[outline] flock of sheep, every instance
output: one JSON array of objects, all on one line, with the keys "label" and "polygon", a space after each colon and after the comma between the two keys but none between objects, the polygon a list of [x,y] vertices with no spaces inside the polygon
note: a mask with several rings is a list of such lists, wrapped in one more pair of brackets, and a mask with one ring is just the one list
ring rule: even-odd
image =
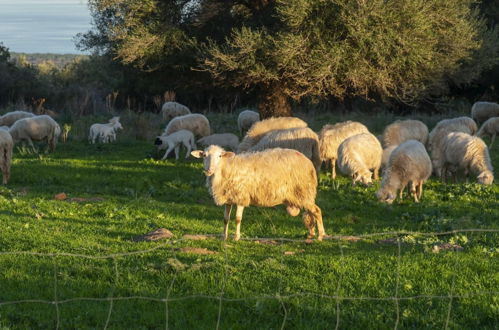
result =
[{"label": "flock of sheep", "polygon": [[[203,159],[208,189],[216,205],[225,205],[224,220],[224,238],[228,238],[228,227],[232,206],[236,206],[236,227],[235,240],[240,239],[240,226],[244,208],[251,205],[268,207],[284,204],[289,214],[295,216],[304,211],[303,220],[308,232],[308,237],[313,238],[317,226],[319,241],[325,236],[321,210],[315,203],[319,173],[323,161],[330,165],[332,178],[336,178],[336,167],[342,173],[352,178],[353,185],[358,182],[368,185],[379,178],[379,170],[383,169],[381,185],[376,195],[380,202],[392,203],[397,197],[401,198],[406,186],[417,203],[422,197],[423,185],[433,173],[444,181],[451,175],[455,178],[460,171],[465,176],[473,175],[480,184],[492,184],[494,177],[488,148],[482,140],[483,136],[491,136],[493,142],[499,130],[499,104],[488,102],[476,102],[472,108],[472,117],[459,117],[440,121],[430,133],[424,122],[416,120],[401,120],[388,125],[381,136],[375,137],[363,123],[349,121],[326,125],[317,133],[310,129],[305,121],[294,117],[272,118],[260,121],[257,112],[246,110],[240,113],[237,126],[244,137],[240,144],[234,134],[227,133],[210,135],[209,119],[200,114],[191,114],[189,109],[174,102],[166,102],[163,111],[163,119],[172,118],[162,135],[157,137],[155,144],[167,150],[163,160],[174,148],[178,160],[178,148],[184,143],[189,154]],[[196,142],[209,146],[204,150],[196,150],[195,137],[201,138]],[[483,123],[479,131],[476,122]]]},{"label": "flock of sheep", "polygon": [[[433,173],[444,181],[449,175],[456,176],[459,171],[466,176],[472,174],[480,184],[493,184],[494,177],[488,148],[481,138],[490,135],[492,145],[499,130],[499,103],[477,102],[472,106],[471,117],[461,117],[442,120],[430,132],[423,122],[416,120],[397,121],[387,126],[381,136],[375,137],[363,123],[349,121],[323,126],[319,133],[314,132],[305,121],[295,117],[270,118],[260,121],[258,113],[249,110],[241,111],[237,121],[239,131],[244,137],[240,143],[238,137],[231,133],[211,134],[210,123],[204,115],[190,112],[187,107],[175,102],[166,102],[162,109],[163,120],[170,120],[162,134],[155,139],[158,149],[166,149],[164,160],[173,149],[178,160],[181,144],[187,149],[186,158],[190,155],[203,159],[208,189],[216,204],[225,206],[224,219],[224,238],[228,238],[228,227],[232,206],[236,206],[236,229],[235,240],[240,239],[240,226],[244,208],[251,205],[268,207],[284,204],[289,215],[296,216],[303,210],[303,220],[308,232],[308,238],[314,238],[317,226],[319,241],[325,236],[321,210],[315,203],[319,174],[323,161],[330,165],[332,178],[336,178],[336,167],[342,173],[352,178],[353,185],[358,182],[367,185],[378,179],[380,169],[384,169],[380,188],[376,193],[378,200],[391,204],[407,187],[416,202],[421,199],[424,183]],[[29,112],[13,111],[0,117],[0,167],[5,185],[9,179],[13,145],[22,140],[34,148],[32,141],[46,140],[50,150],[54,150],[61,131],[60,127],[50,116],[44,115],[37,116]],[[89,131],[88,143],[116,141],[116,131],[123,128],[118,117],[113,117],[107,124],[92,124]],[[206,150],[196,150],[196,137],[198,144],[206,146]],[[477,131],[477,123],[483,125]]]}]

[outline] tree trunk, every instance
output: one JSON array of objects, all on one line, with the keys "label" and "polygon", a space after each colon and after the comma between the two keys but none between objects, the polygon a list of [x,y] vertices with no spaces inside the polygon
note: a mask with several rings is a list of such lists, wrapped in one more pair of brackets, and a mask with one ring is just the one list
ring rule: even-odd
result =
[{"label": "tree trunk", "polygon": [[268,87],[270,88],[261,91],[258,100],[258,109],[261,119],[264,119],[272,117],[279,117],[292,116],[292,112],[291,107],[288,96],[284,94],[280,88],[276,87]]}]

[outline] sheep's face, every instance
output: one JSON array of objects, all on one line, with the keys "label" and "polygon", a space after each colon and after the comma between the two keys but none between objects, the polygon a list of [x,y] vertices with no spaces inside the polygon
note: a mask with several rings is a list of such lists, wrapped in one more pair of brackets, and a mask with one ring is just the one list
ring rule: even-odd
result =
[{"label": "sheep's face", "polygon": [[494,179],[492,172],[488,171],[483,171],[477,178],[478,182],[481,184],[488,185],[492,184],[492,183]]},{"label": "sheep's face", "polygon": [[353,184],[355,184],[358,182],[366,186],[372,184],[372,175],[370,171],[366,171],[368,172],[359,173],[355,173],[353,176]]},{"label": "sheep's face", "polygon": [[204,168],[204,174],[207,176],[212,176],[217,170],[220,166],[220,164],[224,158],[234,157],[234,152],[227,152],[222,148],[215,145],[211,145],[203,151],[199,150],[192,151],[191,155],[196,158],[203,158]]},{"label": "sheep's face", "polygon": [[392,204],[395,199],[395,195],[382,189],[381,189],[376,192],[376,195],[379,201],[382,202],[389,204]]}]

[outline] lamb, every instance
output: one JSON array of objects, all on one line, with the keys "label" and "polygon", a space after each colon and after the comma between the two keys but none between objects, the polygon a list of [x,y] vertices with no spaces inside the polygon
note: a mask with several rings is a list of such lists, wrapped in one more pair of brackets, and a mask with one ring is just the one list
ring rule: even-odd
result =
[{"label": "lamb", "polygon": [[179,103],[175,102],[165,102],[162,107],[161,112],[163,120],[167,121],[175,117],[184,115],[191,114],[191,112],[188,107]]},{"label": "lamb", "polygon": [[422,122],[418,120],[399,120],[387,126],[384,130],[382,138],[382,144],[384,149],[391,146],[396,146],[406,141],[411,139],[419,141],[423,144],[427,144],[428,136],[429,132],[427,126]]},{"label": "lamb", "polygon": [[269,207],[281,204],[287,205],[287,212],[293,216],[298,216],[300,209],[304,209],[303,220],[308,232],[308,238],[314,238],[316,225],[318,230],[318,240],[322,240],[326,234],[323,226],[321,209],[315,203],[317,188],[317,178],[315,170],[311,161],[298,151],[289,149],[274,148],[258,152],[238,154],[228,152],[217,146],[213,145],[203,150],[197,150],[190,153],[197,158],[203,158],[204,166],[204,172],[207,177],[206,184],[213,198],[216,205],[225,205],[224,220],[224,239],[228,238],[228,226],[232,205],[236,205],[236,232],[234,238],[237,242],[240,238],[240,227],[244,208],[251,205]]},{"label": "lamb", "polygon": [[24,111],[12,111],[14,112],[9,112],[0,117],[0,126],[12,126],[17,120],[25,118],[30,118],[36,116],[33,113]]},{"label": "lamb", "polygon": [[450,119],[441,120],[432,130],[429,135],[428,146],[433,164],[433,170],[437,176],[441,176],[441,167],[443,155],[443,143],[447,134],[451,132],[463,132],[472,135],[477,131],[477,126],[473,119],[464,116]]},{"label": "lamb", "polygon": [[499,130],[499,117],[492,117],[485,121],[477,133],[476,136],[482,138],[486,136],[492,136],[490,147],[491,149]]},{"label": "lamb", "polygon": [[208,120],[204,115],[195,113],[197,114],[190,114],[176,117],[171,120],[166,127],[162,135],[169,135],[177,131],[184,129],[191,131],[195,136],[200,137],[204,137],[210,135],[210,124]]},{"label": "lamb", "polygon": [[424,146],[421,142],[414,140],[408,140],[395,148],[392,153],[389,160],[388,165],[383,175],[381,186],[376,195],[379,201],[391,204],[395,199],[399,190],[399,198],[402,199],[403,190],[410,183],[410,191],[416,203],[422,198],[423,184],[430,176],[432,172],[432,164],[429,156]]},{"label": "lamb", "polygon": [[341,143],[338,149],[338,169],[344,174],[352,176],[353,184],[359,181],[364,184],[367,185],[372,183],[372,176],[376,181],[378,178],[378,172],[381,165],[383,150],[379,141],[372,133],[362,133],[350,137]]},{"label": "lamb", "polygon": [[444,142],[443,155],[444,155],[441,174],[443,182],[448,171],[455,173],[459,168],[463,170],[466,177],[470,172],[477,177],[477,181],[481,184],[488,185],[492,184],[494,177],[489,152],[483,140],[475,136],[460,132],[448,133]]},{"label": "lamb", "polygon": [[2,172],[3,180],[3,185],[7,184],[10,177],[10,171],[12,159],[13,143],[13,139],[8,131],[2,129],[0,132],[0,168]]},{"label": "lamb", "polygon": [[260,151],[272,148],[284,148],[293,149],[299,151],[312,161],[318,178],[321,164],[319,152],[319,142],[317,134],[314,131],[307,127],[300,128],[293,128],[281,130],[274,130],[268,133],[255,145],[247,151]]},{"label": "lamb", "polygon": [[292,128],[307,127],[307,123],[300,119],[295,117],[278,117],[276,118],[269,118],[259,122],[255,122],[248,131],[240,144],[239,144],[237,152],[240,153],[247,151],[253,146],[257,144],[265,135],[271,131],[276,130],[280,130]]},{"label": "lamb", "polygon": [[322,161],[330,161],[332,175],[332,179],[336,178],[336,170],[335,168],[338,150],[339,146],[343,141],[351,136],[362,133],[369,133],[369,132],[366,126],[358,122],[347,121],[345,122],[337,123],[333,125],[324,125],[319,134],[319,144],[320,156]]},{"label": "lamb", "polygon": [[178,160],[179,158],[179,154],[180,144],[183,144],[187,150],[185,158],[187,159],[189,157],[191,150],[196,148],[194,136],[192,132],[187,130],[180,130],[169,135],[158,136],[155,141],[155,145],[157,145],[159,150],[166,149],[166,146],[169,146],[161,160],[167,159],[168,154],[173,150],[175,150],[175,159]]},{"label": "lamb", "polygon": [[243,110],[238,116],[237,122],[238,126],[241,136],[243,136],[251,127],[254,123],[260,120],[260,116],[258,112],[253,111],[249,110]]},{"label": "lamb", "polygon": [[223,133],[219,134],[214,134],[201,138],[196,142],[206,147],[210,145],[217,145],[224,148],[229,148],[233,151],[235,151],[239,144],[239,138],[235,134],[229,133]]},{"label": "lamb", "polygon": [[116,130],[124,128],[119,121],[121,117],[114,117],[109,120],[109,123],[105,124],[96,123],[92,125],[89,130],[89,138],[88,136],[89,143],[95,143],[98,138],[98,142],[105,143],[112,142],[116,140]]},{"label": "lamb", "polygon": [[471,117],[479,124],[480,124],[492,117],[498,117],[499,115],[499,105],[498,103],[490,102],[475,102],[472,107],[471,110]]},{"label": "lamb", "polygon": [[36,141],[47,140],[49,150],[54,152],[57,141],[57,130],[58,124],[49,115],[41,115],[32,117],[20,119],[15,122],[9,130],[14,143],[18,143],[20,141],[27,141],[34,151],[35,149],[32,140]]}]

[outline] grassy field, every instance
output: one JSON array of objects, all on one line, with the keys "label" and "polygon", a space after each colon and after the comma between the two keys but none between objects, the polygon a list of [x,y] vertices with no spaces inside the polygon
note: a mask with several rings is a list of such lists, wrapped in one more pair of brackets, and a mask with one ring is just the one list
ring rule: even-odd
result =
[{"label": "grassy field", "polygon": [[[256,329],[411,328],[497,329],[499,313],[499,188],[497,183],[486,187],[474,183],[442,184],[432,178],[426,185],[422,203],[416,204],[407,198],[390,206],[376,202],[374,194],[380,182],[370,187],[353,186],[345,176],[333,181],[324,171],[321,176],[317,203],[322,209],[326,232],[333,237],[320,243],[304,241],[306,231],[299,217],[289,217],[283,207],[246,209],[242,225],[242,241],[220,241],[223,224],[223,208],[214,205],[207,191],[200,161],[159,161],[151,158],[154,150],[151,142],[138,141],[131,133],[111,145],[90,145],[77,139],[59,145],[54,154],[35,154],[17,150],[14,156],[11,182],[0,190],[0,329],[99,328],[125,329],[190,328]],[[352,118],[366,122],[376,134],[395,117],[356,115]],[[167,228],[175,235],[172,239],[150,242],[134,239],[158,228]],[[231,116],[210,116],[217,131],[234,126]],[[320,115],[310,125],[317,130],[324,123],[342,118]],[[499,169],[499,146],[497,142],[491,153],[495,167]],[[65,192],[67,200],[57,200],[53,196]],[[435,250],[447,243],[456,249]],[[432,125],[438,118],[424,118]],[[132,125],[124,120],[125,131]],[[232,221],[229,234],[235,233]],[[76,123],[73,133],[79,132]]]}]

